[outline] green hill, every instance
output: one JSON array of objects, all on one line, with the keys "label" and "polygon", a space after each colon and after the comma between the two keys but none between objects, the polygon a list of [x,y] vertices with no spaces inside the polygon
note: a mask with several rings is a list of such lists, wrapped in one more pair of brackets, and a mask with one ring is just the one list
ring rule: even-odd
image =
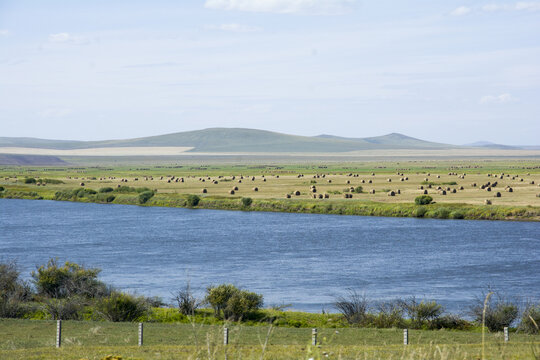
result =
[{"label": "green hill", "polygon": [[139,138],[120,140],[94,141],[73,141],[24,138],[0,138],[0,147],[27,147],[65,150],[104,147],[192,147],[192,152],[238,152],[309,153],[322,153],[345,152],[374,149],[432,149],[451,148],[455,146],[424,141],[399,134],[391,134],[379,137],[363,138],[347,138],[325,135],[311,137],[291,135],[268,131],[238,128],[212,128],[208,129]]}]

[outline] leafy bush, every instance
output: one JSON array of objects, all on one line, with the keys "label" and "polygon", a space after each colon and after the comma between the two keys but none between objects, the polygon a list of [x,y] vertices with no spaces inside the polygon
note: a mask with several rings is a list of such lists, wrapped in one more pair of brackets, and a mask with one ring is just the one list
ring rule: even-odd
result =
[{"label": "leafy bush", "polygon": [[363,187],[361,186],[357,186],[356,188],[355,186],[354,192],[357,193],[362,193],[363,191]]},{"label": "leafy bush", "polygon": [[337,298],[334,305],[344,317],[349,324],[353,324],[358,325],[362,324],[365,320],[368,307],[368,301],[364,295],[359,295],[355,290],[349,290],[349,291],[346,297],[341,296]]},{"label": "leafy bush", "polygon": [[445,208],[439,208],[433,212],[433,217],[441,219],[447,219],[450,215],[451,211],[449,209]]},{"label": "leafy bush", "polygon": [[200,201],[200,197],[196,195],[189,195],[187,198],[187,205],[191,207],[194,207],[198,205]]},{"label": "leafy bush", "polygon": [[523,312],[519,329],[527,333],[532,334],[540,334],[540,303],[537,304],[528,304]]},{"label": "leafy bush", "polygon": [[194,315],[196,310],[200,304],[200,302],[194,295],[191,289],[189,281],[185,288],[180,290],[175,294],[174,299],[178,306],[179,311],[184,315]]},{"label": "leafy bush", "polygon": [[103,296],[110,292],[106,285],[97,279],[98,275],[101,270],[96,268],[85,268],[75,263],[67,262],[62,266],[59,265],[56,259],[50,259],[47,264],[39,267],[31,274],[38,293],[40,295],[52,298],[68,298],[76,295],[88,298],[93,298]]},{"label": "leafy bush", "polygon": [[465,215],[460,211],[453,211],[452,213],[451,211],[450,217],[453,219],[464,219]]},{"label": "leafy bush", "polygon": [[117,322],[136,321],[148,313],[149,308],[145,299],[141,297],[136,297],[132,295],[114,291],[109,296],[101,299],[97,302],[96,307],[97,312],[105,319],[109,321]]},{"label": "leafy bush", "polygon": [[392,302],[384,302],[377,305],[378,313],[371,316],[370,322],[374,327],[381,328],[401,328],[405,327],[405,322],[403,318],[403,309],[396,300]]},{"label": "leafy bush", "polygon": [[22,316],[24,311],[22,302],[30,300],[32,295],[31,290],[28,284],[19,279],[20,274],[15,264],[13,263],[0,263],[0,318],[14,318]]},{"label": "leafy bush", "polygon": [[235,321],[239,320],[250,312],[259,309],[263,303],[263,296],[256,293],[238,289],[238,288],[231,284],[224,284],[217,286],[211,286],[207,288],[206,301],[210,304],[214,311],[215,316],[219,318],[223,316],[224,319]]},{"label": "leafy bush", "polygon": [[244,207],[248,207],[251,206],[252,202],[253,202],[252,198],[248,197],[243,197],[241,200]]},{"label": "leafy bush", "polygon": [[[485,326],[491,331],[502,331],[504,327],[509,327],[518,317],[519,312],[516,304],[503,298],[496,294],[496,299],[494,301],[492,296],[487,303],[485,315]],[[484,298],[479,298],[476,305],[474,305],[471,309],[472,314],[477,323],[482,324],[484,304]]]},{"label": "leafy bush", "polygon": [[115,190],[111,187],[103,187],[98,190],[99,193],[105,193],[112,192]]},{"label": "leafy bush", "polygon": [[420,218],[424,217],[428,210],[423,206],[421,206],[416,208],[415,208],[412,213],[414,217],[416,217]]},{"label": "leafy bush", "polygon": [[422,195],[415,198],[415,204],[420,205],[427,205],[432,203],[433,202],[433,198],[431,196],[427,195]]},{"label": "leafy bush", "polygon": [[434,301],[424,301],[418,302],[414,296],[406,300],[400,300],[399,302],[404,311],[405,311],[411,320],[413,326],[419,328],[438,318],[442,315],[443,311],[443,307],[439,304]]},{"label": "leafy bush", "polygon": [[23,180],[24,184],[34,184],[36,183],[36,179],[34,178],[26,178]]},{"label": "leafy bush", "polygon": [[428,327],[430,330],[441,329],[464,330],[468,330],[472,328],[472,324],[467,321],[462,319],[455,315],[445,315],[434,319],[428,323]]},{"label": "leafy bush", "polygon": [[110,203],[114,201],[116,197],[113,195],[106,193],[99,193],[97,196],[97,200],[101,202],[103,202]]},{"label": "leafy bush", "polygon": [[65,183],[61,180],[55,179],[46,178],[44,179],[39,179],[39,182],[50,184],[63,184]]},{"label": "leafy bush", "polygon": [[0,186],[0,192],[4,191],[6,189],[2,186]]},{"label": "leafy bush", "polygon": [[50,319],[55,320],[79,320],[82,318],[81,314],[84,307],[84,302],[81,298],[75,297],[68,297],[70,298],[55,299],[57,298],[45,299],[41,305],[43,311]]},{"label": "leafy bush", "polygon": [[140,204],[145,204],[148,200],[154,196],[154,192],[152,191],[145,191],[140,193],[139,194],[138,199]]}]

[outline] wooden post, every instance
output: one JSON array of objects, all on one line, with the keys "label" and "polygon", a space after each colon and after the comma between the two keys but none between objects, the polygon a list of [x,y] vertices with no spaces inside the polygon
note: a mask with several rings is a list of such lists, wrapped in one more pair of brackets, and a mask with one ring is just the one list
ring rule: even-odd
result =
[{"label": "wooden post", "polygon": [[138,328],[138,346],[143,346],[143,323],[139,323]]},{"label": "wooden post", "polygon": [[504,327],[503,332],[504,330],[504,341],[507,342],[509,341],[509,329],[508,327]]},{"label": "wooden post", "polygon": [[409,343],[409,338],[408,329],[404,329],[403,332],[403,343],[404,345],[408,345]]},{"label": "wooden post", "polygon": [[62,326],[62,322],[61,320],[57,320],[56,337],[56,347],[59,348],[61,347],[61,336]]},{"label": "wooden post", "polygon": [[317,345],[317,328],[313,328],[312,331],[312,345],[315,346]]},{"label": "wooden post", "polygon": [[224,329],[224,331],[223,336],[224,334],[223,343],[224,345],[228,345],[229,341],[229,330],[226,326]]}]

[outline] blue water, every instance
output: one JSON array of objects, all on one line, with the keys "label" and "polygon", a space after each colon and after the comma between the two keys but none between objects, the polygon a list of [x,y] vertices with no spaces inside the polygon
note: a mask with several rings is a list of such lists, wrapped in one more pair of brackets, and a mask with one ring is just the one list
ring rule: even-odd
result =
[{"label": "blue water", "polygon": [[472,301],[490,286],[503,293],[525,299],[540,299],[540,223],[524,222],[443,220],[225,211],[198,210],[42,201],[0,199],[0,261],[15,259],[26,279],[36,265],[45,263],[52,257],[102,268],[101,279],[124,290],[146,295],[157,295],[171,301],[171,292],[184,286],[187,280],[201,293],[207,285],[229,282],[263,294],[267,305],[289,303],[296,309],[311,311],[331,310],[331,302],[350,287],[365,293],[371,300],[386,300],[413,295],[439,301],[451,312],[462,313]]}]

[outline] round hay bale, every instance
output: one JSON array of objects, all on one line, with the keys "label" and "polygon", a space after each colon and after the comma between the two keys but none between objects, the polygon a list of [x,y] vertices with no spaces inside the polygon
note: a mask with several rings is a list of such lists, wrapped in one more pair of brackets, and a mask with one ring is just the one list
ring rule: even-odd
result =
[{"label": "round hay bale", "polygon": [[389,196],[394,196],[397,194],[393,191],[391,191],[386,194]]},{"label": "round hay bale", "polygon": [[370,190],[370,194],[375,194],[375,189],[371,189],[373,190]]},{"label": "round hay bale", "polygon": [[118,183],[117,188],[120,188],[122,186],[119,184]]},{"label": "round hay bale", "polygon": [[428,182],[430,180],[427,178],[425,178],[424,181]]},{"label": "round hay bale", "polygon": [[312,197],[315,199],[317,199],[317,194],[313,194]]},{"label": "round hay bale", "polygon": [[230,195],[234,195],[235,193],[235,191],[234,190],[230,190],[229,193]]},{"label": "round hay bale", "polygon": [[330,195],[326,193],[325,192],[324,197],[325,199],[329,199],[330,197]]},{"label": "round hay bale", "polygon": [[474,183],[473,182],[472,187],[476,187],[477,185],[478,184]]},{"label": "round hay bale", "polygon": [[437,175],[437,178],[440,178],[440,175]]},{"label": "round hay bale", "polygon": [[242,180],[238,180],[238,183],[242,183]]},{"label": "round hay bale", "polygon": [[495,195],[495,197],[499,198],[500,197],[503,195],[499,192],[498,191]]},{"label": "round hay bale", "polygon": [[486,191],[491,192],[492,191],[491,187],[487,187],[486,190]]},{"label": "round hay bale", "polygon": [[267,181],[265,177],[263,180],[263,182],[266,182]]},{"label": "round hay bale", "polygon": [[219,183],[216,179],[215,181],[214,179],[213,184],[217,184],[216,185]]},{"label": "round hay bale", "polygon": [[464,187],[462,186],[461,185],[459,189],[461,190],[464,190]]},{"label": "round hay bale", "polygon": [[323,194],[319,194],[318,197],[319,199],[323,199],[324,197],[324,195]]},{"label": "round hay bale", "polygon": [[399,188],[397,191],[397,194],[401,194],[401,192]]},{"label": "round hay bale", "polygon": [[508,192],[513,192],[513,188],[509,187],[511,188],[508,188]]},{"label": "round hay bale", "polygon": [[252,177],[251,180],[254,181],[255,181],[255,177]]},{"label": "round hay bale", "polygon": [[85,186],[85,184],[86,183],[82,182],[81,181],[80,186]]},{"label": "round hay bale", "polygon": [[206,194],[207,193],[207,189],[205,188],[203,188],[202,191],[203,194]]},{"label": "round hay bale", "polygon": [[368,183],[371,184],[372,182],[372,180],[369,180]]},{"label": "round hay bale", "polygon": [[400,178],[401,183],[402,182],[406,180],[404,178]]},{"label": "round hay bale", "polygon": [[316,193],[317,191],[317,190],[314,186],[311,190],[311,192]]},{"label": "round hay bale", "polygon": [[424,190],[423,193],[423,194],[427,195],[425,194],[428,194],[428,190]]},{"label": "round hay bale", "polygon": [[238,191],[239,189],[236,185],[233,189],[233,190]]},{"label": "round hay bale", "polygon": [[372,173],[371,176],[375,176],[375,173]]},{"label": "round hay bale", "polygon": [[349,197],[349,195],[350,194],[347,193],[343,194],[343,197],[346,199],[350,198]]},{"label": "round hay bale", "polygon": [[490,199],[486,199],[484,202],[485,205],[492,205],[492,201]]},{"label": "round hay bale", "polygon": [[351,183],[349,179],[348,181],[347,179],[346,184],[350,184]]},{"label": "round hay bale", "polygon": [[456,189],[452,189],[451,192],[455,194],[456,192],[457,194],[457,190]]},{"label": "round hay bale", "polygon": [[440,193],[440,195],[446,195],[446,190],[441,190]]},{"label": "round hay bale", "polygon": [[330,179],[329,178],[328,183],[332,183],[332,180]]},{"label": "round hay bale", "polygon": [[291,198],[291,195],[290,194],[286,194],[286,198],[289,199]]},{"label": "round hay bale", "polygon": [[392,181],[389,177],[387,180],[387,182],[391,182]]},{"label": "round hay bale", "polygon": [[259,191],[258,187],[254,187],[253,190],[253,191],[258,192]]},{"label": "round hay bale", "polygon": [[295,197],[296,196],[300,196],[301,192],[300,194],[300,190],[299,192],[298,190],[294,192]]},{"label": "round hay bale", "polygon": [[362,178],[361,183],[365,183],[365,180],[363,179]]}]

